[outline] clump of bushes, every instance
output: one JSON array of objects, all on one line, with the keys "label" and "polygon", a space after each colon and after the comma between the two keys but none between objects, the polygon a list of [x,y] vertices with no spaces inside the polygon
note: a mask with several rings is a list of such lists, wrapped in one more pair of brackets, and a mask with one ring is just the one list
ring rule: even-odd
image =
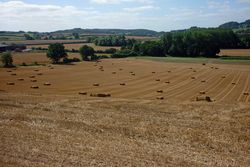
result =
[{"label": "clump of bushes", "polygon": [[13,59],[11,53],[10,52],[6,52],[2,54],[0,58],[1,58],[2,64],[3,62],[4,67],[14,67],[13,63]]},{"label": "clump of bushes", "polygon": [[109,56],[105,55],[98,55],[98,59],[106,59],[111,58]]},{"label": "clump of bushes", "polygon": [[26,66],[28,65],[24,62],[20,65],[22,66]]},{"label": "clump of bushes", "polygon": [[105,52],[105,53],[109,54],[113,54],[117,52],[117,49],[113,48],[108,48],[110,49],[106,49]]},{"label": "clump of bushes", "polygon": [[68,58],[66,56],[63,60],[63,63],[67,64],[68,63],[79,62],[82,61],[78,58],[75,58],[75,57],[71,59],[72,58]]},{"label": "clump of bushes", "polygon": [[132,50],[128,49],[124,49],[119,51],[118,51],[111,56],[113,58],[124,58],[129,57],[138,56],[138,53],[137,53]]}]

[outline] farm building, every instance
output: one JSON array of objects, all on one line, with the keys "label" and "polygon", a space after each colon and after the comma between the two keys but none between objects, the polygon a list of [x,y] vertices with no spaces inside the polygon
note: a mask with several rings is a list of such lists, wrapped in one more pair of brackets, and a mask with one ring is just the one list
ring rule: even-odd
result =
[{"label": "farm building", "polygon": [[0,54],[1,52],[12,51],[21,51],[25,49],[26,49],[26,45],[18,44],[6,45],[8,44],[0,44]]},{"label": "farm building", "polygon": [[11,46],[9,45],[4,44],[0,44],[0,52],[5,52],[9,50],[11,50]]}]

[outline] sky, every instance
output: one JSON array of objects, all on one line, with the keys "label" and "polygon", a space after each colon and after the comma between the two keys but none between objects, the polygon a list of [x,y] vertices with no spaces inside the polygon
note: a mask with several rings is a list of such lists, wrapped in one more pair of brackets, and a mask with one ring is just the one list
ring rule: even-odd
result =
[{"label": "sky", "polygon": [[75,28],[110,28],[133,29],[149,29],[159,31],[168,31],[189,28],[193,26],[204,27],[216,27],[223,23],[230,21],[235,21],[242,22],[250,18],[250,0],[167,0],[53,0],[21,0],[16,1],[0,0],[0,31],[17,31],[21,30],[26,31],[52,32],[51,31]]}]

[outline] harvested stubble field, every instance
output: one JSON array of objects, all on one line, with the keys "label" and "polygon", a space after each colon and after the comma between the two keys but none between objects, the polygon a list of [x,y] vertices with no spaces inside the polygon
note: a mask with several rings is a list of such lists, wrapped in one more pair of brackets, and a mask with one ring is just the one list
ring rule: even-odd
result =
[{"label": "harvested stubble field", "polygon": [[222,56],[249,56],[250,58],[250,49],[222,49],[219,55]]},{"label": "harvested stubble field", "polygon": [[[103,92],[112,94],[112,96],[117,98],[150,99],[155,99],[158,95],[157,90],[163,90],[162,96],[169,100],[192,101],[199,95],[200,91],[205,91],[205,94],[217,102],[227,102],[231,103],[244,102],[250,102],[250,97],[243,94],[250,91],[250,70],[249,65],[213,64],[209,64],[203,65],[199,63],[166,63],[143,60],[117,59],[106,59],[98,63],[92,62],[82,62],[70,65],[53,65],[53,70],[46,66],[36,67],[20,67],[11,72],[17,74],[14,76],[5,69],[1,68],[0,73],[1,80],[0,85],[1,89],[8,92],[20,92],[24,93],[35,92],[30,89],[29,81],[17,82],[17,78],[26,78],[37,73],[32,70],[36,69],[45,74],[38,77],[38,84],[48,81],[54,84],[49,88],[42,88],[35,91],[36,93],[47,94],[66,94],[73,95],[80,91],[86,91],[90,93],[98,93]],[[15,86],[10,87],[5,84],[8,82],[16,82]],[[101,86],[93,87],[93,83],[97,83]],[[126,86],[121,87],[120,83],[125,83]]]},{"label": "harvested stubble field", "polygon": [[[45,52],[17,52],[15,53],[14,51],[13,56],[13,64],[17,65],[21,65],[22,63],[26,63],[27,65],[32,64],[35,62],[42,64],[48,64],[50,61],[47,57]],[[74,58],[75,57],[80,59],[81,57],[79,53],[68,53],[68,57],[70,58]]]},{"label": "harvested stubble field", "polygon": [[[29,67],[20,67],[16,69],[0,69],[0,165],[5,166],[168,166],[248,166],[250,162],[250,97],[246,93],[250,92],[250,69],[248,65],[185,63],[167,63],[142,60],[118,59],[112,59],[99,62],[83,62],[72,65],[60,65]],[[213,102],[195,102],[195,98],[203,93],[212,98]],[[111,94],[111,97],[102,98],[90,97],[90,95],[99,93]],[[31,82],[30,76],[35,76],[36,83]],[[7,85],[8,81],[15,84]],[[30,88],[37,85],[37,89]]]},{"label": "harvested stubble field", "polygon": [[[93,43],[76,43],[74,44],[64,44],[65,48],[66,49],[70,49],[70,50],[72,49],[79,50],[80,47],[84,45],[87,45],[92,47],[96,50],[100,50],[105,51],[107,49],[114,48],[118,50],[122,47],[115,47],[117,46],[112,47],[108,46],[97,46]],[[44,48],[48,48],[48,45],[30,45],[26,47],[30,48],[34,48],[32,47],[37,48],[39,47]]]}]

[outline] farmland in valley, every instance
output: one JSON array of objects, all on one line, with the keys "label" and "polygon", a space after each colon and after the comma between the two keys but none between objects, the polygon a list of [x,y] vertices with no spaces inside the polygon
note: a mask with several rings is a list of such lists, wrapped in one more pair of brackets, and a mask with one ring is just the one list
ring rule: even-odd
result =
[{"label": "farmland in valley", "polygon": [[[122,47],[118,47],[102,46],[96,46],[95,44],[91,43],[77,43],[75,44],[64,44],[65,48],[66,49],[70,49],[70,50],[72,49],[79,50],[80,47],[84,45],[87,45],[92,47],[96,50],[100,50],[105,51],[105,50],[110,48],[114,48],[118,50]],[[48,48],[48,45],[29,45],[28,48],[40,48],[38,47],[44,48]]]},{"label": "farmland in valley", "polygon": [[[130,59],[107,59],[100,62],[83,62],[67,65],[30,66],[13,69],[0,68],[0,149],[0,164],[4,166],[11,164],[15,166],[50,166],[61,165],[72,166],[76,165],[87,166],[102,164],[117,166],[123,166],[129,163],[139,166],[164,166],[164,164],[171,164],[175,166],[198,166],[202,165],[215,166],[219,163],[224,166],[233,165],[246,167],[249,163],[249,121],[250,87],[250,70],[249,65],[232,64],[159,62],[155,61]],[[214,102],[196,102],[196,96],[210,96]],[[108,98],[91,97],[96,94],[111,94]]]},{"label": "farmland in valley", "polygon": [[[204,65],[196,63],[167,63],[138,60],[121,59],[115,60],[104,60],[100,63],[90,62],[84,62],[73,65],[55,65],[53,70],[46,66],[36,67],[21,67],[11,72],[6,72],[6,69],[0,69],[0,75],[2,79],[0,83],[1,89],[8,92],[36,93],[45,94],[62,94],[75,95],[81,91],[85,91],[89,93],[109,93],[116,98],[141,99],[147,99],[151,100],[155,99],[159,96],[163,96],[166,100],[193,101],[202,91],[216,101],[223,101],[232,103],[237,102],[250,102],[250,97],[243,94],[250,92],[250,70],[248,65],[208,64]],[[36,75],[37,83],[30,82],[29,76]],[[29,88],[34,84],[40,86],[40,89],[34,90]],[[49,87],[44,87],[43,82],[50,82],[54,84]],[[42,75],[37,77],[37,72],[33,72],[37,68]],[[14,86],[7,85],[6,82],[15,82]],[[24,77],[24,81],[21,82],[16,79]],[[100,84],[100,86],[93,86],[94,82]],[[156,91],[161,90],[163,91],[160,93]],[[122,82],[126,85],[121,86]],[[13,77],[12,73],[16,73]]]}]

